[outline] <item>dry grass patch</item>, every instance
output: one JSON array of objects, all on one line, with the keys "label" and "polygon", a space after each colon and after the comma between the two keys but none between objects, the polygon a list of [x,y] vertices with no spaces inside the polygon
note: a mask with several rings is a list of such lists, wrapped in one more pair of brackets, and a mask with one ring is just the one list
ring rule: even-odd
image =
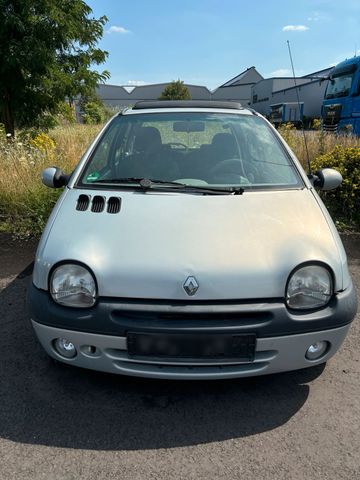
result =
[{"label": "dry grass patch", "polygon": [[41,173],[46,167],[54,165],[60,167],[66,172],[71,172],[99,130],[99,126],[70,125],[54,129],[47,135],[42,133],[34,139],[26,138],[19,139],[9,142],[4,138],[0,139],[0,231],[10,231],[15,235],[23,237],[35,236],[40,234],[53,207],[61,191],[47,188],[41,183]]},{"label": "dry grass patch", "polygon": [[[360,138],[353,135],[336,135],[319,131],[306,131],[305,133],[309,156],[311,161],[320,155],[326,154],[334,150],[335,147],[340,146],[344,148],[360,148]],[[305,169],[307,169],[307,158],[303,134],[300,130],[295,129],[292,124],[287,124],[279,128],[279,132],[288,144],[302,164]]]}]

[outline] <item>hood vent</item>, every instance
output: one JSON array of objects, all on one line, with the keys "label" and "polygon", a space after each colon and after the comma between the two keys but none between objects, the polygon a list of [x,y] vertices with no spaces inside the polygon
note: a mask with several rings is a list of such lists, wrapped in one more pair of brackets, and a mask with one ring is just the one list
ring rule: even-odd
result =
[{"label": "hood vent", "polygon": [[100,213],[104,210],[105,204],[105,198],[101,196],[96,195],[95,197],[94,195],[92,202],[91,211],[95,213]]},{"label": "hood vent", "polygon": [[96,213],[100,213],[106,210],[110,214],[116,214],[120,212],[121,206],[121,198],[117,197],[109,197],[107,201],[105,197],[99,195],[95,195],[91,200],[91,196],[86,194],[81,194],[78,198],[76,206],[76,210],[84,212],[84,211],[88,210],[91,202],[91,212]]},{"label": "hood vent", "polygon": [[111,214],[114,214],[119,213],[121,205],[121,199],[117,197],[110,197],[108,200],[107,208],[107,212]]},{"label": "hood vent", "polygon": [[81,211],[86,211],[88,208],[90,202],[90,198],[88,195],[82,194],[81,194],[78,199],[76,207],[76,210]]}]

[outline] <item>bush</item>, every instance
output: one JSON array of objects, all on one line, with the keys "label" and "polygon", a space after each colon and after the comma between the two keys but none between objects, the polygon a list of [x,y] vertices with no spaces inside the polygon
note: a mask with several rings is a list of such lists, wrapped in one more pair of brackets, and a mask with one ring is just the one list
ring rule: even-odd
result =
[{"label": "bush", "polygon": [[320,130],[321,128],[321,119],[319,118],[314,118],[312,121],[311,128],[314,130]]},{"label": "bush", "polygon": [[65,124],[72,124],[76,123],[76,115],[74,106],[73,106],[66,102],[60,102],[58,106],[57,118],[58,122],[60,125]]},{"label": "bush", "polygon": [[333,168],[340,172],[343,177],[342,185],[334,191],[320,192],[322,198],[330,213],[339,226],[347,225],[345,226],[360,229],[360,148],[349,148],[338,146],[331,151],[323,155],[316,157],[312,162],[312,168],[314,172],[319,169],[328,167]]},{"label": "bush", "polygon": [[83,110],[83,119],[85,124],[99,124],[104,120],[103,115],[103,110],[102,106],[97,103],[93,102],[89,102],[84,105]]}]

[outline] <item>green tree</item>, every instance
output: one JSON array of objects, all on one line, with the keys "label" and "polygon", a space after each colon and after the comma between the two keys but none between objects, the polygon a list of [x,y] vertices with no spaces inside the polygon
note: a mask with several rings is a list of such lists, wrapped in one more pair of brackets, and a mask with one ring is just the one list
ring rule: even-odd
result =
[{"label": "green tree", "polygon": [[103,111],[102,106],[98,103],[93,102],[89,102],[84,105],[83,110],[83,120],[85,124],[99,124],[104,120],[103,116]]},{"label": "green tree", "polygon": [[158,100],[190,100],[191,96],[189,90],[184,84],[184,82],[179,79],[175,81],[166,86]]},{"label": "green tree", "polygon": [[98,65],[104,62],[108,54],[97,47],[97,42],[102,37],[104,25],[108,19],[104,16],[97,19],[93,17],[91,8],[82,0],[0,0],[0,122],[4,122],[6,133],[14,135],[15,127],[37,126],[44,113],[56,113],[60,104],[66,99],[71,105],[77,95],[85,95],[95,88],[96,84],[110,77],[107,71],[99,72],[89,68],[94,65]]}]

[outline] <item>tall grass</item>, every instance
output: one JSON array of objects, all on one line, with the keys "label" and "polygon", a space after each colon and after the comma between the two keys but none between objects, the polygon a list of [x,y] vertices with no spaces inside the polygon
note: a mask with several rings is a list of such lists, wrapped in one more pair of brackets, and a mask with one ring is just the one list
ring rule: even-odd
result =
[{"label": "tall grass", "polygon": [[49,214],[59,195],[60,191],[47,188],[41,183],[41,171],[48,166],[57,166],[70,173],[92,140],[98,132],[100,127],[92,125],[70,125],[55,128],[47,135],[41,135],[32,140],[23,135],[14,140],[7,140],[4,136],[0,138],[0,231],[9,231],[22,238],[40,235]]},{"label": "tall grass", "polygon": [[[4,135],[0,133],[0,230],[9,231],[21,237],[36,236],[40,234],[48,216],[59,195],[59,191],[47,188],[41,184],[41,173],[44,168],[54,165],[60,167],[66,172],[71,172],[90,143],[101,127],[96,125],[82,125],[77,124],[54,128],[46,135],[41,135],[33,140],[19,136],[15,141],[7,141]],[[310,131],[306,134],[310,159],[330,151],[337,145],[348,146],[360,148],[360,138],[349,136],[337,136],[329,134],[323,134],[318,131]],[[280,132],[303,164],[306,167],[306,155],[300,131],[287,127],[283,127]]]},{"label": "tall grass", "polygon": [[[310,161],[321,155],[328,153],[333,150],[336,146],[360,148],[360,138],[353,135],[337,135],[316,130],[312,131],[305,131],[306,141]],[[279,132],[288,144],[304,167],[306,170],[307,164],[307,157],[305,143],[303,137],[303,133],[299,130],[295,129],[292,124],[287,124],[279,128]]]}]

